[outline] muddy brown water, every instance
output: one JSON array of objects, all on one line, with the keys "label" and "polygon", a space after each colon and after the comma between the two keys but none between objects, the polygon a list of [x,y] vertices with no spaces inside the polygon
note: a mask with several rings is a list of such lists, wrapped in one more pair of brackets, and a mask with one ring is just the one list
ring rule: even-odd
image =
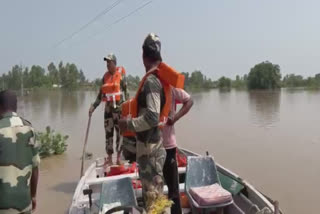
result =
[{"label": "muddy brown water", "polygon": [[[307,213],[318,214],[320,199],[319,195],[320,165],[320,91],[290,90],[284,90],[276,92],[254,92],[240,91],[222,92],[218,90],[193,94],[195,104],[190,113],[176,124],[178,142],[180,146],[202,154],[208,151],[219,163],[235,172],[248,181],[261,191],[272,198],[279,200],[280,206],[285,213],[296,214]],[[47,125],[58,131],[70,135],[68,150],[64,155],[47,158],[42,160],[39,186],[38,191],[38,205],[36,214],[49,214],[66,213],[71,202],[74,190],[79,179],[80,167],[80,159],[88,117],[88,107],[95,99],[97,93],[84,91],[74,92],[49,91],[33,93],[19,100],[19,113],[32,122],[36,130],[44,130]],[[94,154],[94,158],[104,155],[103,105],[101,105],[94,113],[90,132],[88,150]]]}]

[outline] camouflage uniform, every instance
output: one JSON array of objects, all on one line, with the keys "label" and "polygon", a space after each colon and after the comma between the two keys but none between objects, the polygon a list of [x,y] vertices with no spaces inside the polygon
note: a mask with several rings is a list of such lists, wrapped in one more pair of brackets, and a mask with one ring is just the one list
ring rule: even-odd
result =
[{"label": "camouflage uniform", "polygon": [[[106,139],[106,150],[107,154],[113,154],[113,147],[114,129],[116,129],[116,151],[120,151],[119,145],[120,141],[120,133],[118,123],[120,116],[120,105],[123,101],[125,96],[126,97],[127,97],[126,76],[122,74],[122,78],[120,84],[121,90],[125,93],[123,94],[125,95],[121,96],[121,102],[116,102],[116,107],[114,107],[113,102],[113,101],[105,103],[104,124]],[[93,104],[94,109],[98,107],[101,102],[102,98],[102,91],[100,90],[95,102]],[[102,78],[102,85],[104,81],[104,78]]]},{"label": "camouflage uniform", "polygon": [[26,214],[31,213],[32,206],[31,203],[31,193],[30,182],[33,168],[38,167],[40,160],[38,151],[38,147],[35,141],[35,133],[30,123],[17,116],[17,113],[7,113],[0,119],[0,214],[15,214],[22,213]]},{"label": "camouflage uniform", "polygon": [[134,137],[123,137],[122,151],[122,153],[124,157],[124,159],[129,161],[131,163],[136,161],[136,138]]},{"label": "camouflage uniform", "polygon": [[[137,118],[128,119],[128,129],[137,133],[136,156],[139,167],[139,173],[142,184],[143,195],[145,202],[151,201],[163,193],[163,172],[162,172],[166,156],[166,152],[163,146],[162,141],[161,132],[158,126],[159,122],[160,112],[165,102],[164,92],[160,80],[154,75],[152,74],[148,76],[138,97],[138,105],[139,113]],[[148,209],[148,204],[146,204],[146,205]]]}]

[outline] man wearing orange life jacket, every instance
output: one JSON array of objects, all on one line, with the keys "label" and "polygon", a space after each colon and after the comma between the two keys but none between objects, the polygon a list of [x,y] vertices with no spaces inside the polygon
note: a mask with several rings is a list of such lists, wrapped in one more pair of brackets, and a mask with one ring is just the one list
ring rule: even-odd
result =
[{"label": "man wearing orange life jacket", "polygon": [[[152,202],[163,195],[163,186],[164,182],[163,175],[163,168],[166,157],[166,152],[163,146],[161,133],[160,122],[165,123],[171,108],[171,94],[170,85],[160,77],[168,70],[168,66],[162,62],[160,50],[161,44],[158,36],[154,34],[149,34],[144,41],[143,46],[143,62],[147,73],[144,77],[141,82],[135,98],[127,102],[122,105],[122,114],[125,118],[119,120],[119,127],[124,136],[131,134],[135,134],[137,139],[136,148],[136,158],[139,165],[139,173],[142,184],[143,197],[145,201],[147,210],[149,209],[151,204],[147,202]],[[177,75],[178,81],[181,76]],[[170,81],[170,77],[165,79]],[[130,110],[132,106],[132,111]]]},{"label": "man wearing orange life jacket", "polygon": [[117,61],[115,54],[110,54],[103,59],[106,61],[108,71],[104,75],[102,79],[102,85],[99,92],[95,102],[91,106],[89,110],[90,117],[94,111],[101,101],[105,102],[104,124],[106,136],[106,151],[108,155],[107,162],[108,164],[112,164],[113,145],[114,133],[114,128],[116,131],[116,140],[117,160],[117,164],[120,164],[120,158],[121,148],[119,148],[120,138],[120,134],[118,124],[120,110],[119,109],[120,104],[126,99],[127,95],[127,86],[125,73],[125,69],[122,67],[116,67]]}]

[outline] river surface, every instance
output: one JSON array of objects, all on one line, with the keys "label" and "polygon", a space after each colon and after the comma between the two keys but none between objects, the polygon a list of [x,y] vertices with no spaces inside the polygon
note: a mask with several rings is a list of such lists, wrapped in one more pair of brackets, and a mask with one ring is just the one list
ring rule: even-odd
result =
[{"label": "river surface", "polygon": [[[272,198],[278,200],[283,211],[288,214],[298,214],[305,213],[318,214],[320,201],[319,193],[320,189],[320,91],[289,90],[283,89],[282,91],[272,92],[254,92],[240,91],[222,92],[218,90],[193,94],[194,105],[189,114],[176,124],[178,143],[181,146],[204,155],[207,151],[214,156],[217,162],[235,172],[248,181],[261,191]],[[80,160],[88,117],[88,108],[95,99],[97,93],[84,91],[74,92],[49,91],[33,93],[19,101],[19,113],[32,122],[36,130],[44,130],[47,125],[58,131],[70,136],[68,149],[65,154],[48,158],[42,160],[38,193],[38,205],[36,214],[49,214],[66,213],[72,199],[73,192],[79,179],[80,169]],[[104,155],[103,104],[94,112],[90,132],[88,150],[96,157]]]}]

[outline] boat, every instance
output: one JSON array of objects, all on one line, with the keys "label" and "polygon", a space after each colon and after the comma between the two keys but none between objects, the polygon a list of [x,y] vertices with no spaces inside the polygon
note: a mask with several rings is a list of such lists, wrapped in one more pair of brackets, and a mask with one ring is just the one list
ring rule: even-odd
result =
[{"label": "boat", "polygon": [[[142,204],[142,192],[137,182],[139,178],[135,165],[127,162],[123,167],[126,173],[117,175],[107,176],[106,171],[111,172],[113,166],[105,166],[102,159],[98,159],[90,165],[81,178],[75,190],[71,205],[69,209],[69,214],[108,214],[115,213],[142,213],[138,206]],[[215,167],[220,185],[226,190],[232,194],[232,203],[226,207],[223,208],[221,213],[232,214],[282,214],[283,212],[279,209],[278,202],[272,200],[259,191],[253,186],[235,173],[225,168],[216,162]],[[178,167],[179,174],[180,190],[181,194],[184,194],[186,187],[186,175],[187,167]],[[188,159],[191,157],[204,157],[186,149],[179,149]],[[183,207],[183,213],[196,213],[192,206]],[[164,193],[167,194],[168,190],[164,185]],[[123,203],[129,203],[129,206],[123,206]],[[129,198],[131,192],[133,197]],[[125,212],[119,211],[122,210],[128,210]],[[186,203],[190,205],[190,200]],[[128,180],[130,181],[128,185]]]}]

